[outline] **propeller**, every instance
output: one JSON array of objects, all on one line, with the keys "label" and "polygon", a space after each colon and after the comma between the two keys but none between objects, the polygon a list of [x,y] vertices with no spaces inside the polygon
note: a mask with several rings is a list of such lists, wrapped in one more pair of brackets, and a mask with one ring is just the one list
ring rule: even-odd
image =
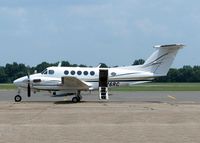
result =
[{"label": "propeller", "polygon": [[30,77],[29,73],[27,74],[28,80],[27,92],[27,96],[30,97],[31,97],[31,92],[30,81]]}]

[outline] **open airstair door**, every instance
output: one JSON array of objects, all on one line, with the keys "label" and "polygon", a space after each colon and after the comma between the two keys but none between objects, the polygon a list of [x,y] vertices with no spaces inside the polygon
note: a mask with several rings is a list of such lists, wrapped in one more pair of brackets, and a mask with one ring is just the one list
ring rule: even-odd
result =
[{"label": "open airstair door", "polygon": [[108,94],[108,69],[99,69],[99,99],[102,100],[108,100],[109,99]]}]

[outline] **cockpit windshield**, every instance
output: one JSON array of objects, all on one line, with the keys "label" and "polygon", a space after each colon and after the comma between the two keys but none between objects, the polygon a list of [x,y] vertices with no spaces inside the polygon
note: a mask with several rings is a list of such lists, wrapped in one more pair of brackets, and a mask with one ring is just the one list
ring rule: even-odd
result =
[{"label": "cockpit windshield", "polygon": [[46,74],[51,75],[52,75],[56,72],[54,70],[50,70],[46,69],[42,71],[41,74],[48,75]]},{"label": "cockpit windshield", "polygon": [[42,71],[41,74],[47,74],[47,69],[46,69]]}]

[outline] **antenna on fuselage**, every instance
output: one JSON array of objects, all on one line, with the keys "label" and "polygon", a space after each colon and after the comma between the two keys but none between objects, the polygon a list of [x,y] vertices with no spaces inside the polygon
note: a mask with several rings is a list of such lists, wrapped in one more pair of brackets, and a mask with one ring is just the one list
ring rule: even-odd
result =
[{"label": "antenna on fuselage", "polygon": [[61,67],[62,66],[62,62],[61,61],[59,62],[57,67]]},{"label": "antenna on fuselage", "polygon": [[102,64],[101,63],[96,67],[99,68],[100,68]]}]

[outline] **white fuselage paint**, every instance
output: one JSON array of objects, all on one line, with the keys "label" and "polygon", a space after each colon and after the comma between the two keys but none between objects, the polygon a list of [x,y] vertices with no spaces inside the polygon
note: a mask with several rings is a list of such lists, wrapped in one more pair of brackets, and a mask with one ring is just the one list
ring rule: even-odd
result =
[{"label": "white fuselage paint", "polygon": [[[66,87],[61,86],[62,83],[61,78],[62,77],[68,76],[75,77],[82,81],[90,87],[88,90],[97,90],[99,87],[99,70],[102,68],[95,67],[90,68],[86,67],[49,67],[44,72],[36,74],[30,75],[31,88],[35,90],[35,91],[40,90],[54,91],[65,90],[65,92],[71,92],[75,90],[69,89]],[[108,87],[113,87],[124,86],[141,83],[148,82],[153,79],[153,73],[135,70],[131,70],[124,68],[117,67],[115,68],[103,68],[108,70]],[[14,81],[15,85],[22,88],[27,88],[27,85],[28,77],[26,76],[23,77],[18,79]],[[74,70],[74,75],[73,73]]]}]

